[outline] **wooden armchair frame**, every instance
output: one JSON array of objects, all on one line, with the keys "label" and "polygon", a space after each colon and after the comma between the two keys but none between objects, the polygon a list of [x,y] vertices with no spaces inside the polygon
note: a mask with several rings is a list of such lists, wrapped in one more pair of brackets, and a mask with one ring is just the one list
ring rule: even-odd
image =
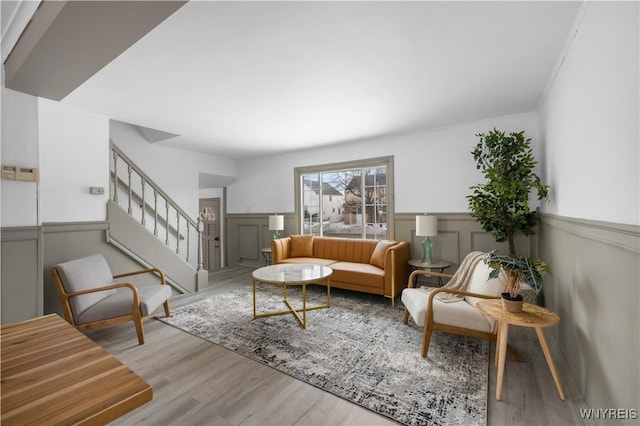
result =
[{"label": "wooden armchair frame", "polygon": [[[440,293],[447,293],[486,299],[499,299],[497,297],[440,287],[430,292],[427,303],[426,316],[424,325],[423,340],[421,350],[421,356],[426,358],[432,334],[435,331],[440,331],[487,340],[491,342],[497,342],[497,321],[491,332],[486,332],[435,322],[433,318],[433,307],[434,297]],[[408,288],[413,288],[415,278],[419,275],[423,275],[451,279],[454,275],[424,270],[416,270],[410,274],[408,282]],[[508,343],[507,348],[508,352],[519,362],[524,362],[524,357],[514,348]],[[407,325],[410,313],[405,306],[402,322]]]},{"label": "wooden armchair frame", "polygon": [[[134,284],[127,282],[109,285],[76,292],[67,292],[65,289],[56,267],[52,267],[52,275],[66,321],[80,331],[107,326],[128,321],[133,321],[135,326],[139,344],[144,344],[144,333],[143,322],[147,317],[141,315],[138,290]],[[70,305],[69,301],[72,297],[102,291],[127,287],[132,291],[132,313],[130,314],[82,324],[77,323]],[[153,273],[159,276],[161,285],[166,285],[166,278],[164,272],[158,268],[151,268],[140,270],[113,275],[114,279],[147,273]],[[169,302],[167,299],[163,304],[165,315],[170,317],[170,309]]]}]

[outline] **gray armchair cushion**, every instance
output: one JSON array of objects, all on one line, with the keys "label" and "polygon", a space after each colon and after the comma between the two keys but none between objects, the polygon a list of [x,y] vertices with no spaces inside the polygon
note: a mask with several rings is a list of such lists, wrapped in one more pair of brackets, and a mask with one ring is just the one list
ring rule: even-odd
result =
[{"label": "gray armchair cushion", "polygon": [[[116,293],[98,302],[84,311],[77,319],[78,324],[82,324],[131,314],[133,307],[133,295],[131,289],[121,289]],[[139,296],[141,313],[142,317],[150,315],[154,311],[172,295],[171,288],[167,285],[150,285],[137,288]]]},{"label": "gray armchair cushion", "polygon": [[[105,258],[101,255],[94,255],[62,263],[55,266],[60,276],[63,286],[67,292],[76,292],[109,285],[113,283],[113,275]],[[70,305],[76,319],[87,309],[102,300],[115,294],[117,290],[108,290],[70,298]]]}]

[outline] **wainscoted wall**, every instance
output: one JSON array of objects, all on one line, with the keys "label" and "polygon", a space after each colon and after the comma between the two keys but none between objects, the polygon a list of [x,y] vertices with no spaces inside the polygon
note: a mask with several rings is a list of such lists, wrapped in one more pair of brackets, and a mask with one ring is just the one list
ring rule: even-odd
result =
[{"label": "wainscoted wall", "polygon": [[543,213],[540,234],[540,255],[553,267],[553,274],[545,278],[543,290],[544,305],[560,314],[560,325],[549,330],[582,394],[590,408],[640,408],[640,331],[640,227],[636,226],[574,219]]},{"label": "wainscoted wall", "polygon": [[27,319],[42,315],[44,302],[42,274],[40,273],[43,255],[42,240],[42,227],[32,227],[18,227],[2,228],[1,235],[1,324],[3,324]]},{"label": "wainscoted wall", "polygon": [[[468,253],[473,250],[486,251],[497,249],[504,253],[508,253],[508,247],[507,243],[497,244],[494,240],[492,235],[482,230],[476,221],[468,213],[442,213],[438,215],[438,235],[434,241],[434,257],[451,263],[451,267],[446,271],[452,273]],[[262,248],[270,247],[273,232],[268,229],[268,213],[262,214],[231,214],[226,217],[227,229],[227,257],[229,266],[241,263],[255,265],[262,264],[264,260],[261,253]],[[415,213],[396,213],[393,234],[389,233],[388,239],[410,241],[412,258],[422,258],[422,238],[415,235]],[[536,256],[537,252],[537,239],[535,235],[530,237],[520,236],[515,240],[519,253]],[[284,213],[285,229],[280,233],[284,236],[297,233],[293,213]]]},{"label": "wainscoted wall", "polygon": [[[463,258],[471,251],[488,251],[496,249],[503,253],[508,254],[508,243],[496,243],[492,235],[483,230],[471,215],[467,213],[438,213],[438,235],[434,241],[434,258],[452,263],[452,267],[446,272],[452,273],[456,270]],[[422,242],[424,237],[416,235],[415,216],[422,213],[395,213],[395,239],[409,241],[411,245],[412,258],[423,258]],[[528,237],[520,235],[516,238],[516,246],[519,253],[529,256],[536,256],[537,239],[535,235]]]},{"label": "wainscoted wall", "polygon": [[[227,236],[226,243],[226,252],[227,266],[232,266],[240,263],[245,264],[259,266],[264,264],[264,258],[260,249],[271,247],[271,243],[273,231],[269,230],[268,221],[269,213],[256,213],[254,214],[228,214],[225,219]],[[293,213],[284,214],[284,231],[279,231],[281,236],[287,236],[295,233],[294,217]]]}]

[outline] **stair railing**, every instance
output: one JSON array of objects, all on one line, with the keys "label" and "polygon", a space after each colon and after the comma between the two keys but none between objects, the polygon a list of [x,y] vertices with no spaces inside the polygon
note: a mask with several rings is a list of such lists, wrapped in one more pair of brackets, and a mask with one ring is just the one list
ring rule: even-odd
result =
[{"label": "stair railing", "polygon": [[[151,232],[168,247],[174,250],[176,254],[199,271],[203,269],[202,232],[203,228],[200,217],[194,220],[152,180],[129,158],[116,146],[111,142],[110,171],[110,197],[113,202],[124,209],[144,227]],[[197,257],[192,256],[195,250]]]}]

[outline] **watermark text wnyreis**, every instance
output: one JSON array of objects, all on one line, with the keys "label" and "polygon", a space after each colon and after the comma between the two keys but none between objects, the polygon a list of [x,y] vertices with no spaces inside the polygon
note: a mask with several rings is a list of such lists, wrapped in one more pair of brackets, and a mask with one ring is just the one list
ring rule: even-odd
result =
[{"label": "watermark text wnyreis", "polygon": [[611,408],[597,409],[590,408],[586,409],[580,409],[580,415],[582,419],[599,420],[609,420],[613,419],[624,420],[633,420],[638,419],[638,410],[634,408]]}]

